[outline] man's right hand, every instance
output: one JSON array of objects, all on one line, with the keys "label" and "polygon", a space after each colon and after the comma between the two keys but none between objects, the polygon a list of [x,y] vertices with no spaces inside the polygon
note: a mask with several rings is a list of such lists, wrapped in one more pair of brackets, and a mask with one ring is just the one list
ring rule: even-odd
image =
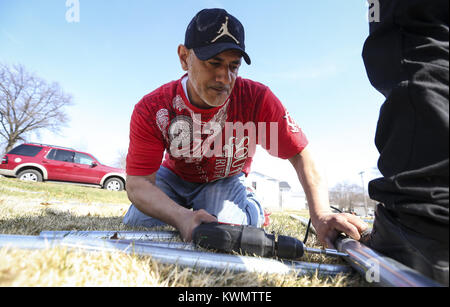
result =
[{"label": "man's right hand", "polygon": [[127,193],[130,200],[140,211],[147,215],[155,218],[175,227],[180,233],[183,240],[187,242],[192,241],[192,233],[195,228],[202,223],[216,222],[217,218],[211,215],[204,210],[192,211],[177,204],[171,199],[161,190],[156,185],[156,173],[148,176],[127,176]]},{"label": "man's right hand", "polygon": [[203,209],[196,211],[191,211],[189,214],[178,227],[182,238],[186,242],[192,241],[192,234],[194,229],[202,223],[206,223],[217,222],[217,218],[205,211]]}]

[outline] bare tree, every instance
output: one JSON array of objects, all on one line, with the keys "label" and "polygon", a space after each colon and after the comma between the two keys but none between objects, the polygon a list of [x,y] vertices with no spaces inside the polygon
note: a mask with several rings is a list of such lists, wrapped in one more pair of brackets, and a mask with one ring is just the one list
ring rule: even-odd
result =
[{"label": "bare tree", "polygon": [[68,117],[64,110],[65,107],[72,104],[72,99],[71,95],[64,93],[57,82],[49,83],[29,72],[21,65],[13,65],[11,66],[0,63],[0,135],[6,145],[5,151],[7,152],[12,149],[16,142],[23,140],[26,135],[31,132],[37,132],[41,129],[46,129],[52,131],[57,131],[68,122]]},{"label": "bare tree", "polygon": [[122,149],[120,150],[118,150],[117,155],[116,162],[115,160],[114,166],[125,170],[126,169],[126,165],[127,151],[125,151]]},{"label": "bare tree", "polygon": [[[349,212],[354,211],[355,207],[365,206],[364,197],[361,186],[353,184],[349,184],[348,182],[337,183],[329,192],[330,200],[331,204],[338,207],[340,209]],[[368,204],[366,205],[370,208],[373,208],[376,203],[371,200],[367,200]]]}]

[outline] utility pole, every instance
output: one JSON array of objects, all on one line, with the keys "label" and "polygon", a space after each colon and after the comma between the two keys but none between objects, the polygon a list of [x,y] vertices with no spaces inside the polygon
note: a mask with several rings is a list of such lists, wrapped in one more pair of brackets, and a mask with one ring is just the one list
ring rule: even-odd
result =
[{"label": "utility pole", "polygon": [[367,201],[366,199],[365,192],[365,188],[363,174],[364,176],[365,171],[361,171],[359,174],[361,177],[363,192],[363,196],[364,204],[366,215],[367,217],[368,211]]}]

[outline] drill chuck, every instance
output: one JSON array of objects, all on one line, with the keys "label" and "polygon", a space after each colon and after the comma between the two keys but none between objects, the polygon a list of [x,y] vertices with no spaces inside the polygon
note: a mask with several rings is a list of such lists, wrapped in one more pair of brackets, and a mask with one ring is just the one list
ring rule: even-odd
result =
[{"label": "drill chuck", "polygon": [[281,258],[292,259],[296,259],[302,257],[305,251],[305,248],[303,242],[295,238],[287,236],[280,235],[278,236],[277,247],[277,256]]}]

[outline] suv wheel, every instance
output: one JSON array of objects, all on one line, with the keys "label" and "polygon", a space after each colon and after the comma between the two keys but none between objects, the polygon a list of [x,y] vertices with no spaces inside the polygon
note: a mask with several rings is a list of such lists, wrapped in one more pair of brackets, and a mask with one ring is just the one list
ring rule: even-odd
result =
[{"label": "suv wheel", "polygon": [[32,169],[28,169],[28,170],[21,171],[18,175],[18,178],[23,181],[36,182],[42,182],[43,180],[42,176],[40,172]]},{"label": "suv wheel", "polygon": [[123,181],[117,178],[111,178],[107,180],[104,185],[104,189],[106,189],[110,191],[121,191],[125,188],[124,187]]}]

